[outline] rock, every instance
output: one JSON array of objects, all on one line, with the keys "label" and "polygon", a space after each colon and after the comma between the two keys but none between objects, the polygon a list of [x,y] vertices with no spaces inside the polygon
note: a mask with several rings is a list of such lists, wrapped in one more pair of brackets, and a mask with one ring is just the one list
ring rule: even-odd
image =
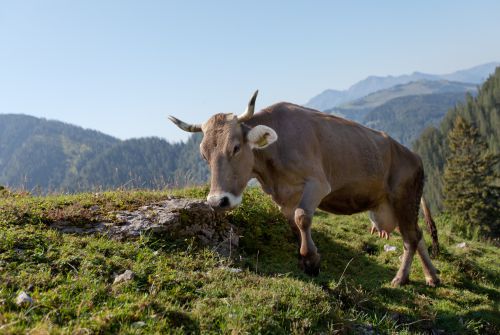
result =
[{"label": "rock", "polygon": [[229,267],[221,267],[221,269],[225,270],[231,273],[238,273],[242,272],[242,269]]},{"label": "rock", "polygon": [[390,246],[392,245],[385,244],[384,247],[384,251],[389,252],[395,251],[398,249],[394,246]]},{"label": "rock", "polygon": [[33,300],[25,291],[21,291],[18,295],[16,299],[16,303],[17,305],[22,307],[31,305],[32,303],[33,305]]},{"label": "rock", "polygon": [[132,327],[136,328],[140,328],[146,326],[146,323],[143,321],[139,321],[132,323]]},{"label": "rock", "polygon": [[123,240],[137,238],[144,234],[161,236],[165,236],[175,239],[188,239],[193,238],[199,244],[212,247],[219,253],[223,255],[229,255],[229,251],[236,248],[239,242],[239,233],[228,221],[225,214],[216,212],[205,202],[198,199],[180,198],[170,198],[164,201],[141,207],[133,211],[116,211],[107,216],[117,218],[113,221],[103,221],[99,216],[98,206],[91,207],[91,211],[96,214],[95,222],[78,223],[62,221],[52,223],[50,227],[64,233],[79,234],[104,234],[113,239]]},{"label": "rock", "polygon": [[94,205],[90,207],[89,210],[93,212],[95,212],[99,210],[101,208],[97,205]]},{"label": "rock", "polygon": [[458,248],[466,248],[468,246],[466,242],[462,242],[460,243],[459,243],[455,246]]},{"label": "rock", "polygon": [[123,274],[116,276],[114,280],[113,285],[123,282],[129,281],[133,279],[134,277],[134,273],[130,270],[126,270]]}]

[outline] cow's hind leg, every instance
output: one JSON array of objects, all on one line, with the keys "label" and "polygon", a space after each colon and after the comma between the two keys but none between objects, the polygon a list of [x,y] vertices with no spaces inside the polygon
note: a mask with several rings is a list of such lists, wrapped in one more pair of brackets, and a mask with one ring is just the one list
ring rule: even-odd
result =
[{"label": "cow's hind leg", "polygon": [[422,232],[418,229],[409,229],[400,227],[400,231],[403,238],[403,242],[404,252],[402,258],[401,264],[395,277],[393,278],[392,283],[393,286],[398,286],[407,284],[409,281],[409,276],[413,259],[417,248],[418,242],[421,237]]},{"label": "cow's hind leg", "polygon": [[421,260],[425,278],[427,285],[433,287],[437,286],[441,282],[437,274],[437,270],[433,265],[429,256],[425,243],[423,236],[417,245],[417,251],[419,255]]},{"label": "cow's hind leg", "polygon": [[401,265],[396,275],[392,281],[393,286],[403,285],[409,282],[409,277],[411,266],[415,253],[418,252],[421,259],[427,284],[435,287],[439,282],[436,272],[427,252],[422,232],[418,225],[419,205],[423,187],[423,171],[417,171],[414,180],[408,183],[402,187],[397,198],[393,200],[395,213],[397,217],[399,225],[399,229],[403,239],[404,247],[404,252]]},{"label": "cow's hind leg", "polygon": [[323,198],[329,193],[331,189],[328,183],[315,179],[307,181],[299,204],[295,211],[295,222],[300,232],[300,237],[301,241],[300,246],[301,266],[305,273],[312,276],[315,276],[319,274],[320,262],[320,256],[314,243],[311,236],[311,228],[313,215],[315,210],[318,206]]}]

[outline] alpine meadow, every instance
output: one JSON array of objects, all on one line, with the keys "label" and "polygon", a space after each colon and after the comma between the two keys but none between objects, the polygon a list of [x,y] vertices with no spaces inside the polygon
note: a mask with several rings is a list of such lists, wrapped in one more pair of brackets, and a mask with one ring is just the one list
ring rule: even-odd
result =
[{"label": "alpine meadow", "polygon": [[0,334],[421,334],[500,335],[500,85],[499,2],[484,0],[474,3],[424,0],[419,2],[268,2],[96,1],[6,1],[0,7],[0,308]]}]

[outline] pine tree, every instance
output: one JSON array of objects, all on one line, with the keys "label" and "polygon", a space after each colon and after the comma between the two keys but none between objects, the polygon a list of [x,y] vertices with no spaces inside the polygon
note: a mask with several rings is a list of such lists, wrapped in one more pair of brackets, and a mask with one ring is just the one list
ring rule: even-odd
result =
[{"label": "pine tree", "polygon": [[499,155],[495,155],[488,152],[488,147],[477,129],[469,124],[466,120],[459,116],[455,120],[452,130],[448,133],[449,153],[444,170],[444,206],[450,213],[462,218],[465,230],[470,232],[478,229],[483,234],[498,238],[500,231],[500,210],[499,206],[500,200],[499,176],[495,169],[499,161]]}]

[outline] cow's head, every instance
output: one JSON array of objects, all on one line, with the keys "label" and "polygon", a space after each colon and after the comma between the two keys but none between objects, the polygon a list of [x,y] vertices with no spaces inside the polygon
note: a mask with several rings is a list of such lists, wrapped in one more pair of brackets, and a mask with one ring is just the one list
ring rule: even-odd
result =
[{"label": "cow's head", "polygon": [[272,128],[262,125],[258,125],[253,128],[245,124],[254,114],[255,102],[258,91],[256,91],[249,102],[245,112],[239,116],[231,114],[216,114],[203,124],[197,125],[188,124],[172,116],[168,118],[180,128],[189,132],[203,132],[204,136],[200,146],[200,153],[209,165],[211,173],[211,186],[207,201],[213,208],[223,210],[234,208],[241,203],[243,191],[251,177],[254,160],[253,150],[259,150],[265,148],[277,140],[277,134]]}]

